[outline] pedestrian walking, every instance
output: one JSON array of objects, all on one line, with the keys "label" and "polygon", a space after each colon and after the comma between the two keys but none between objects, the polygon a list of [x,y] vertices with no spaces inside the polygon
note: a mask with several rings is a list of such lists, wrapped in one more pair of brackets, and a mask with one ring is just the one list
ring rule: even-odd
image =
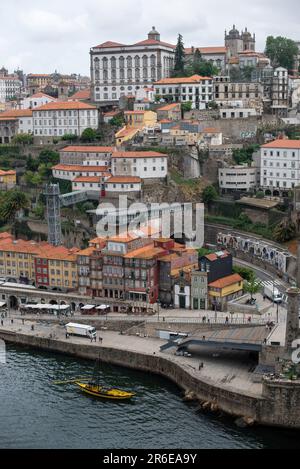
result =
[{"label": "pedestrian walking", "polygon": [[3,320],[1,320],[1,326],[5,325],[4,324]]},{"label": "pedestrian walking", "polygon": [[25,320],[23,318],[22,320],[22,324],[24,325],[25,324]]},{"label": "pedestrian walking", "polygon": [[97,341],[97,336],[95,336],[94,338],[95,344]]},{"label": "pedestrian walking", "polygon": [[14,320],[12,318],[11,322],[12,326],[14,324]]}]

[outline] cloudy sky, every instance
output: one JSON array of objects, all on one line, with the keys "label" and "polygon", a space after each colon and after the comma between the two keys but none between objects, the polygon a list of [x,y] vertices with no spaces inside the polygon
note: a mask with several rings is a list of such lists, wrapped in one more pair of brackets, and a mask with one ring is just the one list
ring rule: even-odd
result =
[{"label": "cloudy sky", "polygon": [[144,39],[153,25],[160,31],[162,40],[174,43],[179,32],[183,35],[186,46],[198,46],[223,45],[225,29],[229,30],[234,22],[239,30],[247,26],[251,32],[256,31],[258,50],[264,50],[266,35],[283,35],[300,41],[299,19],[300,15],[300,0],[253,0],[246,4],[238,0],[155,0],[11,0],[0,2],[1,27],[0,32],[0,68],[3,64],[11,70],[18,67],[29,73],[47,73],[57,70],[62,73],[89,74],[89,48],[108,40],[130,44]]}]

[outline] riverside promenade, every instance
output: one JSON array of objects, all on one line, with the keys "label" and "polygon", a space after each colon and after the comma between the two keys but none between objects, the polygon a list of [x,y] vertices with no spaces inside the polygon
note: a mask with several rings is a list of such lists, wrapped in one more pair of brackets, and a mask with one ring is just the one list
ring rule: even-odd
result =
[{"label": "riverside promenade", "polygon": [[[174,382],[190,396],[201,404],[203,408],[225,413],[238,417],[243,417],[248,421],[266,425],[275,425],[292,428],[300,428],[300,421],[294,421],[290,424],[289,415],[282,415],[286,405],[281,405],[280,418],[276,414],[275,409],[278,403],[273,399],[268,399],[268,391],[265,384],[253,382],[253,373],[246,355],[240,352],[224,351],[216,354],[210,349],[203,348],[201,356],[194,354],[191,358],[174,356],[174,348],[167,352],[161,352],[159,348],[167,342],[160,339],[136,336],[127,336],[115,331],[99,330],[97,343],[91,343],[89,339],[74,337],[67,339],[63,325],[14,318],[12,325],[10,320],[6,319],[0,330],[0,338],[9,343],[32,347],[36,349],[66,354],[77,357],[95,360],[98,356],[104,362],[120,366],[162,375]],[[199,364],[204,362],[204,367],[199,371]],[[99,336],[104,340],[99,343]]]}]

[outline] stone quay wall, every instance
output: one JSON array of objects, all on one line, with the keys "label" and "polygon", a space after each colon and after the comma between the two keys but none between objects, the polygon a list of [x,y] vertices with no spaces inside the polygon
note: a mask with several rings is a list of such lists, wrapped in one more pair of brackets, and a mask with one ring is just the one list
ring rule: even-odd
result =
[{"label": "stone quay wall", "polygon": [[[203,403],[211,403],[215,408],[233,416],[251,419],[260,425],[276,426],[300,429],[300,383],[296,385],[290,383],[277,385],[272,383],[265,384],[261,398],[225,389],[212,382],[203,381],[198,376],[194,376],[192,371],[187,370],[172,360],[161,356],[132,351],[128,351],[115,348],[96,347],[86,344],[78,344],[5,331],[0,331],[0,338],[8,342],[46,351],[70,355],[86,359],[94,360],[99,357],[104,362],[123,367],[152,373],[166,377],[176,384],[182,389],[195,395],[198,400]],[[294,409],[294,404],[298,404],[298,411]]]}]

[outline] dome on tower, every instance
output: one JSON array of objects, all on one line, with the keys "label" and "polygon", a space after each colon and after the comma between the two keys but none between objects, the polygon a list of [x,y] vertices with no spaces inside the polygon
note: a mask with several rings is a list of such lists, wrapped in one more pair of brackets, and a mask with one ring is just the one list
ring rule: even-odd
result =
[{"label": "dome on tower", "polygon": [[153,40],[160,41],[160,33],[156,30],[155,26],[153,26],[151,31],[149,32],[148,37],[149,40]]},{"label": "dome on tower", "polygon": [[236,28],[234,24],[233,27],[229,32],[229,36],[233,38],[235,38],[239,37],[239,32]]}]

